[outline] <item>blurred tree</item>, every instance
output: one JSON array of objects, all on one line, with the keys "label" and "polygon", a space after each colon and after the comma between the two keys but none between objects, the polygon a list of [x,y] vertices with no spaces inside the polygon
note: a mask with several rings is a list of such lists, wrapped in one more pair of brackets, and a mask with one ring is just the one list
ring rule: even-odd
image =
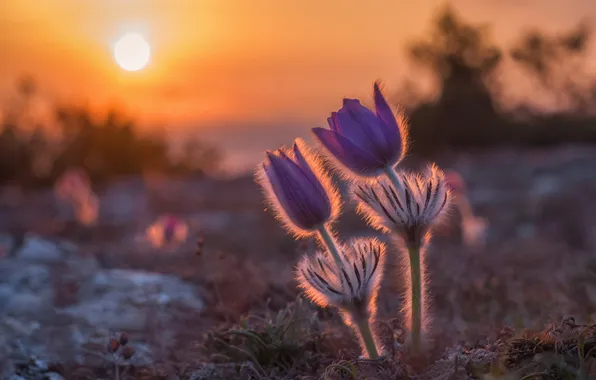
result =
[{"label": "blurred tree", "polygon": [[548,36],[537,30],[532,30],[526,33],[510,51],[511,57],[528,73],[536,79],[543,89],[550,92],[554,97],[558,106],[564,108],[573,113],[585,113],[593,109],[593,105],[596,100],[596,83],[592,80],[586,80],[591,77],[586,71],[587,48],[591,39],[591,30],[586,23],[581,23],[573,29],[565,33],[552,36]]},{"label": "blurred tree", "polygon": [[35,82],[30,76],[24,76],[17,81],[17,88],[16,95],[9,100],[3,118],[0,123],[0,183],[4,178],[21,183],[30,183],[32,179],[30,175],[31,169],[34,165],[34,155],[43,152],[46,147],[45,139],[40,136],[40,126],[33,123],[29,109],[31,99],[36,95],[37,87]]},{"label": "blurred tree", "polygon": [[491,42],[487,27],[470,25],[460,20],[451,7],[446,7],[439,15],[429,38],[413,43],[409,49],[410,58],[419,66],[428,70],[433,74],[440,89],[440,96],[432,103],[423,104],[412,113],[412,137],[423,148],[430,148],[439,145],[463,146],[476,145],[491,145],[498,136],[497,131],[502,122],[500,115],[497,113],[489,87],[493,74],[501,61],[502,53],[498,47]]},{"label": "blurred tree", "polygon": [[188,138],[183,144],[179,153],[178,157],[174,158],[174,161],[177,165],[179,171],[184,172],[193,172],[199,174],[213,173],[220,169],[220,165],[222,157],[220,151],[206,144],[198,138]]},{"label": "blurred tree", "polygon": [[528,104],[522,104],[512,112],[506,114],[496,107],[495,96],[499,94],[500,85],[497,81],[503,55],[501,51],[491,40],[486,26],[469,24],[461,20],[449,6],[441,11],[428,38],[412,43],[408,50],[410,58],[416,65],[430,71],[439,89],[439,96],[432,101],[423,102],[409,112],[411,124],[410,134],[414,149],[420,153],[428,153],[444,148],[483,147],[499,145],[551,145],[565,143],[596,143],[596,82],[586,69],[587,48],[590,41],[590,30],[584,22],[570,31],[550,38],[537,31],[527,33],[511,51],[511,57],[546,90],[555,96],[558,104],[564,111],[535,113]]},{"label": "blurred tree", "polygon": [[182,156],[173,160],[166,136],[139,132],[135,122],[120,111],[113,109],[102,115],[93,112],[88,108],[69,105],[56,106],[52,120],[44,121],[49,125],[53,125],[55,130],[49,131],[30,117],[28,104],[37,94],[35,81],[27,77],[18,83],[16,99],[8,104],[7,110],[0,122],[0,184],[8,182],[17,182],[23,185],[50,184],[65,171],[74,167],[82,168],[94,182],[104,182],[121,176],[138,175],[150,171],[176,176],[194,174],[203,175],[216,169],[221,159],[218,150],[199,141],[189,140],[187,148]]}]

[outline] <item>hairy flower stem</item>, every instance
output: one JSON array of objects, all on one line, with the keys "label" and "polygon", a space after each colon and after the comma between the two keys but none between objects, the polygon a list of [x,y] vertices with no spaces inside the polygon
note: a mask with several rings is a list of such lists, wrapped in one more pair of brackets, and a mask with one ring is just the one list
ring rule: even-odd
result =
[{"label": "hairy flower stem", "polygon": [[368,320],[364,319],[356,324],[359,331],[365,347],[368,354],[369,359],[378,359],[378,354],[377,349]]},{"label": "hairy flower stem", "polygon": [[[410,296],[411,298],[410,318],[411,324],[411,341],[413,349],[417,352],[420,348],[421,343],[422,321],[422,288],[421,269],[420,248],[414,247],[408,248],[410,266],[411,286],[410,288],[411,292]],[[401,190],[402,186],[396,171],[393,167],[386,167],[385,173],[397,190]]]},{"label": "hairy flower stem", "polygon": [[411,280],[411,295],[410,293],[411,301],[411,338],[412,346],[415,351],[419,350],[421,342],[422,307],[422,293],[420,252],[420,248],[408,248]]},{"label": "hairy flower stem", "polygon": [[388,166],[385,169],[385,173],[397,190],[402,190],[402,186],[400,180],[398,179],[396,171],[394,167]]},{"label": "hairy flower stem", "polygon": [[338,269],[342,268],[342,261],[339,252],[339,248],[336,241],[332,234],[329,230],[327,226],[323,225],[318,228],[319,236],[331,254],[336,264]]}]

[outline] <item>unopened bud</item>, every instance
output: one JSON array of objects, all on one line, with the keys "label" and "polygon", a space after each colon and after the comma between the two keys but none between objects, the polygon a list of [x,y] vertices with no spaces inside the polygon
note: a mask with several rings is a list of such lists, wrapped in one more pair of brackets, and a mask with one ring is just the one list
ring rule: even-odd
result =
[{"label": "unopened bud", "polygon": [[128,343],[129,339],[127,334],[126,333],[122,333],[120,336],[119,341],[120,345],[124,346]]},{"label": "unopened bud", "polygon": [[125,360],[131,359],[130,358],[134,355],[135,351],[134,347],[130,346],[125,346],[121,352],[122,356]]}]

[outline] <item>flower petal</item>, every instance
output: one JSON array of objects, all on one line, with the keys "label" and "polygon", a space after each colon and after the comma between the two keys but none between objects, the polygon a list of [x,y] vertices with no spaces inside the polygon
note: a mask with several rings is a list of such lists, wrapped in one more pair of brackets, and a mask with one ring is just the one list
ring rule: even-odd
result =
[{"label": "flower petal", "polygon": [[301,168],[282,151],[280,149],[277,154],[267,153],[271,164],[269,171],[265,165],[265,170],[270,179],[273,178],[271,182],[272,188],[282,208],[294,223],[304,229],[312,229],[317,225],[326,221],[329,217],[331,213],[330,201],[326,193],[322,191],[307,178]]},{"label": "flower petal", "polygon": [[312,187],[314,201],[315,199],[321,209],[327,209],[331,210],[331,202],[324,187],[313,171],[300,150],[298,144],[294,142],[293,149],[297,166],[301,169],[304,176],[310,183]]},{"label": "flower petal", "polygon": [[384,136],[380,130],[379,120],[373,112],[367,108],[361,105],[359,101],[355,99],[344,99],[343,107],[338,111],[336,119],[337,131],[357,145],[366,150],[372,154],[380,147],[384,147]]},{"label": "flower petal", "polygon": [[286,189],[290,187],[294,184],[288,172],[286,159],[281,157],[277,154],[266,152],[270,163],[268,166],[264,165],[266,174],[267,174],[270,180],[271,186],[281,206],[292,220],[296,219],[292,205],[292,200],[286,192]]},{"label": "flower petal", "polygon": [[285,206],[288,202],[286,198],[283,190],[282,185],[277,174],[277,172],[274,168],[274,162],[278,165],[282,165],[278,162],[279,158],[275,154],[269,151],[266,151],[267,160],[264,161],[263,164],[264,171],[267,176],[272,189],[280,204],[285,211]]},{"label": "flower petal", "polygon": [[338,127],[337,116],[337,112],[332,112],[331,116],[327,119],[328,125],[330,126],[331,130],[337,132],[339,131]]},{"label": "flower petal", "polygon": [[383,120],[379,119],[375,113],[360,104],[359,100],[345,99],[343,108],[339,111],[338,118],[341,133],[353,142],[387,164],[393,164],[401,154],[401,144],[396,144],[395,133],[393,137],[388,137],[385,132],[387,128]]},{"label": "flower petal", "polygon": [[401,150],[401,136],[399,127],[394,114],[380,90],[378,83],[374,83],[374,97],[376,113],[379,120],[382,121],[383,127],[383,132],[386,138],[386,141],[391,145],[389,149],[398,150],[397,147]]},{"label": "flower petal", "polygon": [[371,154],[364,150],[342,135],[336,132],[322,128],[313,128],[312,130],[315,135],[328,151],[340,161],[343,165],[352,170],[363,175],[371,175],[376,174],[384,168],[384,163]]}]

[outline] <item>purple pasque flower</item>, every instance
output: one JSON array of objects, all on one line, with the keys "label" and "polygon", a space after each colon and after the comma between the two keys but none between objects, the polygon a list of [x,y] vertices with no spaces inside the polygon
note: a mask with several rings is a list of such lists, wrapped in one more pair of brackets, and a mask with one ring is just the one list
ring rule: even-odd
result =
[{"label": "purple pasque flower", "polygon": [[308,235],[317,231],[321,227],[335,219],[339,210],[339,195],[318,160],[302,140],[298,139],[291,150],[282,148],[272,152],[266,152],[267,157],[259,167],[257,178],[264,190],[266,197],[288,229],[297,235]]},{"label": "purple pasque flower", "polygon": [[399,122],[382,94],[376,82],[374,88],[375,113],[369,109],[360,104],[359,100],[345,98],[341,109],[337,112],[333,112],[328,119],[330,129],[316,128],[312,130],[316,137],[325,148],[342,166],[358,176],[371,177],[377,176],[388,168],[392,168],[402,157],[405,152],[406,138],[405,120],[398,116]]}]

